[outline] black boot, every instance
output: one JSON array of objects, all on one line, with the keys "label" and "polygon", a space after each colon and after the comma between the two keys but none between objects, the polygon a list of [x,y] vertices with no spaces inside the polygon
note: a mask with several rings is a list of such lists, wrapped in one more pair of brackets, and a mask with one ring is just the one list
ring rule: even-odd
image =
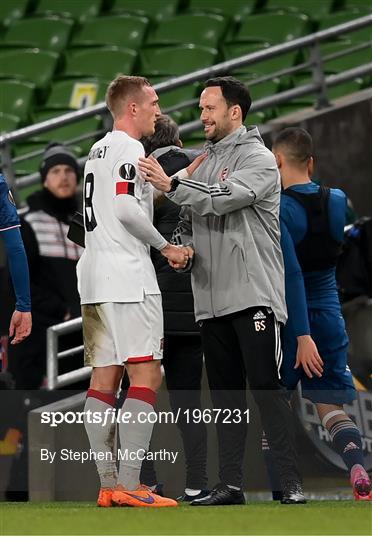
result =
[{"label": "black boot", "polygon": [[216,485],[210,493],[210,494],[205,497],[198,499],[196,499],[189,504],[192,506],[198,506],[221,505],[245,505],[245,500],[244,495],[242,491],[231,488],[226,485],[221,483]]}]

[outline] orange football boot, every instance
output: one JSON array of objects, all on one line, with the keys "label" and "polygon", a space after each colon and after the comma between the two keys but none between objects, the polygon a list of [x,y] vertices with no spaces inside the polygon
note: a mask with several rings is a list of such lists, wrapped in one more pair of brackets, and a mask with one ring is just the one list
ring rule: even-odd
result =
[{"label": "orange football boot", "polygon": [[119,485],[113,490],[112,499],[112,506],[150,507],[173,507],[178,506],[177,501],[156,494],[147,486],[140,484],[136,490],[126,490],[123,486]]},{"label": "orange football boot", "polygon": [[97,503],[98,508],[99,507],[110,507],[112,506],[111,502],[112,502],[113,489],[111,488],[101,488],[99,492]]}]

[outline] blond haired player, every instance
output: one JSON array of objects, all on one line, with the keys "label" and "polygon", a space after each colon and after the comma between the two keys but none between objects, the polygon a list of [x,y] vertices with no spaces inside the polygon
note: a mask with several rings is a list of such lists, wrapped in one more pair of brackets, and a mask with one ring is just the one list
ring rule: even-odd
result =
[{"label": "blond haired player", "polygon": [[152,412],[161,379],[160,362],[162,356],[163,322],[160,292],[150,257],[150,246],[160,251],[171,263],[183,266],[188,262],[187,250],[170,245],[152,225],[153,187],[139,175],[137,159],[145,154],[139,139],[153,134],[156,120],[160,113],[157,94],[145,78],[120,75],[109,84],[105,100],[114,120],[113,130],[92,146],[84,171],[84,198],[85,250],[78,264],[78,281],[82,307],[85,359],[86,364],[94,367],[85,405],[85,413],[100,413],[104,419],[107,410],[114,407],[118,388],[125,368],[129,375],[130,387],[121,412],[133,421],[119,424],[119,435],[122,455],[139,456],[134,459],[122,460],[117,473],[115,450],[115,422],[102,422],[98,424],[88,421],[89,415],[85,415],[85,425],[92,450],[113,459],[96,459],[101,485],[98,506],[176,506],[177,502],[154,494],[148,487],[140,485],[141,454],[148,449],[153,425],[143,420]]}]

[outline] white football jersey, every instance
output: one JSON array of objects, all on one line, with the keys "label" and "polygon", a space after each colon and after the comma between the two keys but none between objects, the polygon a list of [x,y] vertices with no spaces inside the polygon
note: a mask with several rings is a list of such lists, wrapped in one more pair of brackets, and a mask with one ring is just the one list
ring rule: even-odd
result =
[{"label": "white football jersey", "polygon": [[92,146],[84,171],[84,203],[85,249],[77,266],[78,286],[82,304],[110,302],[142,302],[145,294],[160,294],[155,272],[150,256],[150,247],[129,233],[124,226],[115,215],[114,208],[115,197],[126,195],[134,196],[150,221],[153,219],[153,187],[143,180],[138,171],[138,158],[145,156],[142,144],[122,131],[112,131]]}]

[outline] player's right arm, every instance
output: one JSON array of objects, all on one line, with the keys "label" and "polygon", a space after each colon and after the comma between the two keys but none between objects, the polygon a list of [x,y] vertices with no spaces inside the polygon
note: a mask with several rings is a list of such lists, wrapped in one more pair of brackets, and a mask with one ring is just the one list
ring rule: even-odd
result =
[{"label": "player's right arm", "polygon": [[138,171],[138,157],[144,153],[141,150],[141,144],[135,147],[131,148],[131,155],[116,162],[113,169],[113,181],[115,186],[114,203],[114,210],[116,218],[119,220],[129,233],[145,244],[148,244],[158,250],[168,259],[175,263],[182,264],[187,263],[188,256],[187,252],[179,248],[168,243],[166,239],[159,233],[141,207],[139,203],[142,193],[143,181],[140,177]]},{"label": "player's right arm", "polygon": [[288,312],[288,320],[287,324],[291,324],[291,329],[297,340],[297,349],[295,370],[301,366],[308,377],[312,378],[314,374],[318,377],[322,377],[323,367],[323,362],[320,356],[315,343],[310,334],[310,326],[308,318],[306,295],[302,271],[298,261],[293,241],[283,217],[280,218],[281,241],[281,245],[283,256],[285,272],[285,293]]}]

